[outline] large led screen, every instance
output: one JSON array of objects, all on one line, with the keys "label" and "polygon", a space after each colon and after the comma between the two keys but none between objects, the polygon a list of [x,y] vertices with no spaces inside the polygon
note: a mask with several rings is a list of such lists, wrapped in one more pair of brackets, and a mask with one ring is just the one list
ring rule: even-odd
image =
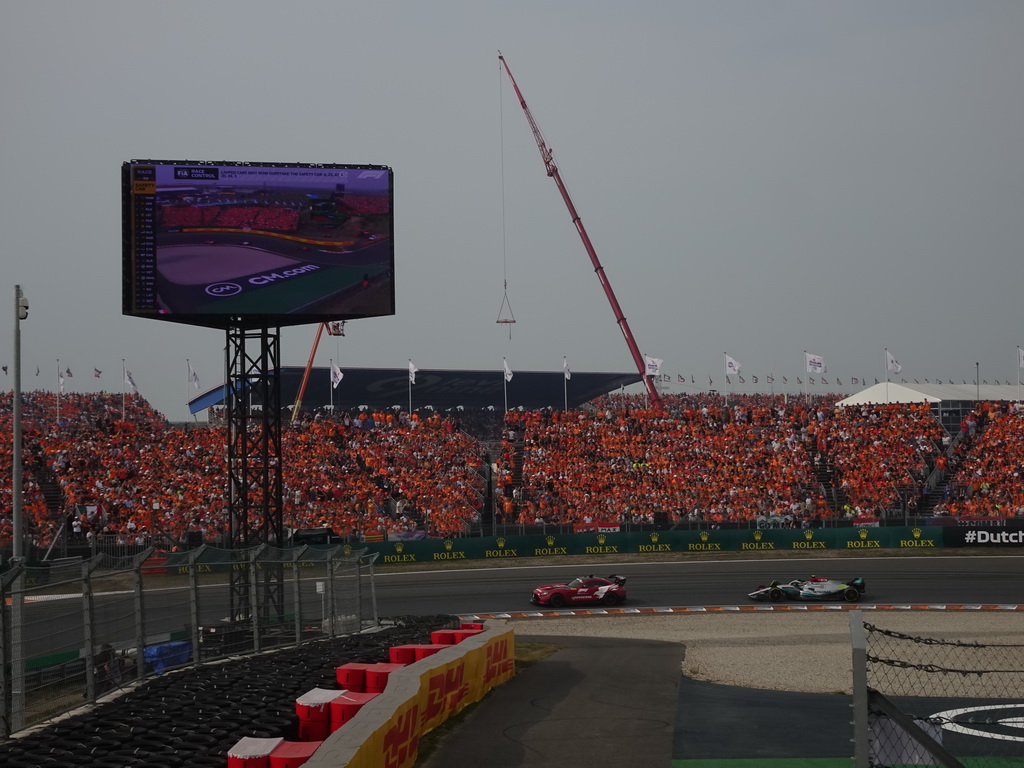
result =
[{"label": "large led screen", "polygon": [[392,169],[382,166],[130,161],[122,166],[124,246],[123,263],[123,314],[214,327],[272,327],[395,314]]}]

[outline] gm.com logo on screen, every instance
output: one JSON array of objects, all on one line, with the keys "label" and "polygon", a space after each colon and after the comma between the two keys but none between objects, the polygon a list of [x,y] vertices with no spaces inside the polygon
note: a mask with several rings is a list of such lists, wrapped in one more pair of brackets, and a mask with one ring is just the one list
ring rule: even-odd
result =
[{"label": "gm.com logo on screen", "polygon": [[208,285],[205,289],[205,293],[215,297],[226,297],[236,295],[242,291],[242,287],[236,283],[228,282],[221,282]]}]

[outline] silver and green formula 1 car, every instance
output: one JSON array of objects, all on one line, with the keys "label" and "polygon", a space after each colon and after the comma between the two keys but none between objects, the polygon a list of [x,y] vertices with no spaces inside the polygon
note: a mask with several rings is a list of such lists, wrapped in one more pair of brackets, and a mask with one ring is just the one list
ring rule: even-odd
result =
[{"label": "silver and green formula 1 car", "polygon": [[767,601],[778,602],[785,600],[806,601],[820,601],[837,600],[847,602],[859,602],[865,591],[864,579],[857,577],[845,582],[818,576],[812,576],[805,580],[794,580],[783,583],[774,580],[767,585],[762,585],[748,595],[751,599],[761,602]]}]

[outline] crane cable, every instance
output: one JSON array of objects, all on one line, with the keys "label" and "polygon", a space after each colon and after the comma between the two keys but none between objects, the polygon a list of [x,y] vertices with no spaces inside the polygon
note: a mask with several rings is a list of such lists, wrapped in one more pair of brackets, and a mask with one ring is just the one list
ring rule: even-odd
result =
[{"label": "crane cable", "polygon": [[[498,324],[508,325],[510,342],[512,337],[512,326],[516,321],[508,298],[507,263],[506,211],[505,192],[504,132],[503,105],[503,76],[499,62],[498,74],[499,82],[499,115],[500,155],[501,201],[501,227],[503,274],[503,284],[504,294],[496,322]],[[505,313],[507,308],[507,318]]]}]

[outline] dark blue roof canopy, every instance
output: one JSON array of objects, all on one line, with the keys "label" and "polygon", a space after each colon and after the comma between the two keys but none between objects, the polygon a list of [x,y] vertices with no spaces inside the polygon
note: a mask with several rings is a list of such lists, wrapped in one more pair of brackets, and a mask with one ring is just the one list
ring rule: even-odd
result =
[{"label": "dark blue roof canopy", "polygon": [[[466,410],[494,409],[503,410],[507,399],[507,407],[534,410],[549,407],[560,410],[566,405],[572,410],[597,397],[641,381],[640,373],[611,373],[573,372],[567,381],[563,372],[514,371],[512,379],[506,384],[502,370],[434,370],[422,369],[416,372],[416,383],[411,385],[411,402],[413,410],[429,406],[442,411],[462,406]],[[343,380],[332,391],[329,368],[313,368],[301,403],[303,410],[312,410],[333,404],[337,409],[348,410],[364,406],[377,409],[388,409],[395,405],[408,410],[410,403],[409,369],[342,368]],[[282,406],[289,406],[295,403],[305,369],[301,367],[280,368]],[[191,414],[224,403],[225,386],[221,385],[189,401]]]}]

